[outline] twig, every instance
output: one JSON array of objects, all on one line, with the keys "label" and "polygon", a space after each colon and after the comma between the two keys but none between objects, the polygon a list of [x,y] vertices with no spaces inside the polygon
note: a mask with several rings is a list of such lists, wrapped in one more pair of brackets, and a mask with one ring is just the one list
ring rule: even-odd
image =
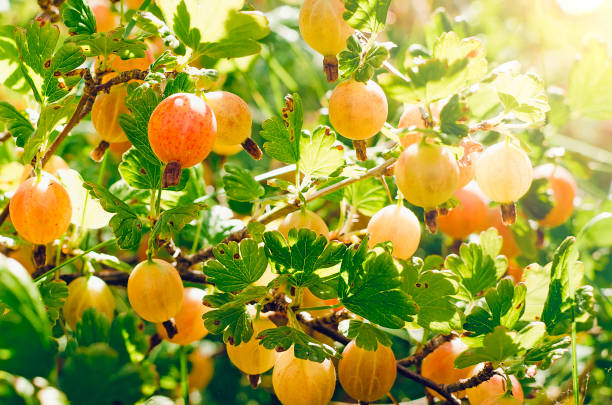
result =
[{"label": "twig", "polygon": [[[110,285],[126,286],[130,273],[116,270],[103,270],[93,274],[100,278]],[[183,281],[201,284],[212,284],[203,273],[198,271],[189,270],[180,272],[180,276]],[[70,274],[64,274],[59,277],[68,283],[79,277],[81,275],[72,273]]]},{"label": "twig", "polygon": [[447,391],[452,393],[460,391],[477,386],[484,382],[489,380],[496,374],[497,374],[490,362],[487,362],[484,367],[480,372],[473,376],[469,378],[463,379],[451,384],[446,385],[442,385]]},{"label": "twig", "polygon": [[399,364],[397,366],[397,370],[399,374],[416,382],[426,387],[431,389],[441,395],[446,400],[448,404],[457,405],[461,405],[461,401],[456,398],[453,394],[449,392],[442,386],[403,366]]},{"label": "twig", "polygon": [[398,360],[398,364],[405,366],[413,365],[418,364],[429,354],[435,350],[436,348],[458,336],[455,332],[448,335],[439,335],[433,338],[428,342],[419,350],[418,350],[412,355],[408,357]]}]

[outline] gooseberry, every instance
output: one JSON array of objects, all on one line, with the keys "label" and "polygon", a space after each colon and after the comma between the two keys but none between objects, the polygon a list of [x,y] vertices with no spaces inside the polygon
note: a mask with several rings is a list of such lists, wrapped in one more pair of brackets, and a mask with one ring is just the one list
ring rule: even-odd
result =
[{"label": "gooseberry", "polygon": [[459,171],[455,157],[448,149],[438,145],[421,142],[410,146],[401,153],[395,168],[395,176],[398,187],[407,201],[425,209],[425,221],[428,228],[432,233],[437,230],[436,217],[437,213],[436,208],[450,198],[455,190],[458,182]]},{"label": "gooseberry", "polygon": [[293,347],[280,355],[274,368],[272,381],[275,394],[279,400],[284,405],[327,405],[330,401],[334,393],[336,381],[336,374],[334,366],[330,359],[326,359],[321,363],[300,359],[295,357]]},{"label": "gooseberry", "polygon": [[[466,390],[469,401],[471,405],[499,404],[504,397],[507,388],[507,384],[506,380],[503,376],[496,374],[488,380],[472,388]],[[523,389],[515,376],[512,375],[509,377],[512,384],[512,398],[519,404],[523,404]]]},{"label": "gooseberry", "polygon": [[62,310],[66,323],[75,331],[77,323],[82,317],[84,311],[89,308],[94,308],[100,313],[106,316],[109,322],[113,320],[115,307],[114,297],[108,285],[101,279],[93,275],[83,276],[77,278],[70,283],[68,287],[69,293]]},{"label": "gooseberry", "polygon": [[190,392],[203,390],[210,382],[213,376],[214,370],[214,363],[211,357],[211,355],[204,350],[198,347],[190,354],[188,358],[192,365],[191,370],[188,376],[188,384]]},{"label": "gooseberry", "polygon": [[508,225],[514,223],[516,216],[514,201],[518,200],[529,190],[532,180],[532,166],[528,156],[523,150],[508,141],[504,141],[487,148],[480,156],[475,164],[475,178],[481,190],[490,200],[501,203],[502,221]]},{"label": "gooseberry", "polygon": [[110,3],[102,0],[90,0],[90,7],[93,13],[96,20],[96,24],[97,32],[107,32],[112,30],[117,27],[117,16],[112,12],[111,8]]},{"label": "gooseberry", "polygon": [[533,175],[534,179],[544,178],[548,179],[549,184],[549,188],[552,192],[552,199],[554,204],[552,208],[544,218],[538,221],[542,226],[555,227],[564,223],[572,215],[574,208],[574,200],[577,188],[576,183],[572,175],[564,168],[560,166],[552,164],[546,164],[534,168]]},{"label": "gooseberry", "polygon": [[461,142],[461,146],[463,150],[462,158],[458,160],[459,174],[459,179],[457,187],[459,189],[463,188],[471,182],[475,175],[475,165],[474,163],[480,153],[483,149],[480,143],[464,138]]},{"label": "gooseberry", "polygon": [[394,354],[390,347],[383,345],[379,343],[376,350],[372,351],[361,348],[352,340],[345,348],[342,354],[342,358],[339,362],[338,367],[338,377],[341,384],[346,393],[353,398],[359,401],[370,402],[376,401],[386,395],[394,384],[397,375],[396,362]]},{"label": "gooseberry", "polygon": [[209,333],[205,327],[202,317],[210,308],[203,304],[203,299],[205,295],[205,291],[201,289],[191,287],[189,288],[184,288],[184,293],[182,305],[178,313],[173,317],[178,331],[172,338],[169,338],[166,330],[162,324],[157,323],[157,331],[161,338],[177,344],[184,345],[192,343],[203,338]]},{"label": "gooseberry", "polygon": [[212,109],[214,113],[217,124],[217,135],[215,141],[215,145],[219,144],[226,145],[237,145],[242,143],[250,136],[252,122],[251,113],[247,104],[244,100],[235,94],[224,91],[216,91],[205,94],[205,100]]},{"label": "gooseberry", "polygon": [[202,98],[192,94],[184,93],[176,93],[165,99],[156,107],[151,115],[148,125],[148,136],[152,149],[159,159],[167,164],[163,178],[163,187],[176,186],[180,180],[181,169],[196,165],[206,158],[212,149],[217,134],[217,123],[212,109]]},{"label": "gooseberry", "polygon": [[[418,105],[410,104],[412,105],[406,105],[398,123],[398,128],[403,129],[413,127],[423,129],[425,129],[427,126],[422,114],[421,109]],[[413,131],[404,135],[400,138],[400,142],[404,148],[421,141],[423,134],[417,131]],[[443,105],[439,102],[430,104],[431,115],[433,115],[432,119],[435,121],[440,121],[440,113]]]},{"label": "gooseberry", "polygon": [[338,79],[338,62],[336,55],[346,47],[346,42],[348,38],[354,31],[343,18],[343,14],[345,10],[344,3],[340,0],[305,0],[300,10],[299,19],[299,30],[305,42],[316,51],[324,56],[324,69],[328,81],[332,82]]},{"label": "gooseberry", "polygon": [[267,318],[260,315],[260,317],[253,320],[252,323],[254,332],[250,340],[246,342],[242,342],[238,345],[227,343],[226,348],[229,359],[235,366],[243,372],[249,375],[258,375],[264,373],[273,367],[278,357],[278,353],[274,350],[268,349],[263,346],[257,338],[258,334],[267,329],[276,328],[275,324]]},{"label": "gooseberry", "polygon": [[[431,380],[439,384],[449,384],[471,376],[475,366],[465,367],[467,368],[457,369],[454,364],[455,359],[469,347],[458,338],[454,338],[438,347],[423,359],[421,367],[421,372],[422,376]],[[465,396],[465,391],[455,393],[459,397]],[[435,396],[442,398],[438,394],[431,390],[428,391]]]},{"label": "gooseberry", "polygon": [[127,86],[113,86],[109,93],[102,93],[97,96],[91,111],[91,117],[92,123],[100,138],[107,143],[113,143],[126,142],[128,140],[118,120],[120,114],[129,114],[129,110],[125,103],[127,96]]},{"label": "gooseberry", "polygon": [[19,186],[10,202],[10,215],[12,223],[20,236],[24,239],[36,245],[43,245],[51,242],[63,235],[69,227],[72,214],[72,208],[69,195],[62,185],[50,174],[43,172],[39,176],[35,176],[26,180]]},{"label": "gooseberry", "polygon": [[130,304],[136,313],[141,317],[149,322],[158,323],[167,322],[177,314],[181,308],[184,294],[182,281],[176,268],[166,261],[159,259],[153,259],[150,261],[146,260],[135,266],[128,279],[127,288],[127,293]]},{"label": "gooseberry", "polygon": [[329,119],[334,128],[343,136],[354,141],[359,141],[355,145],[360,160],[365,160],[365,146],[363,141],[372,137],[382,129],[387,119],[388,111],[387,99],[382,89],[378,84],[371,80],[366,83],[359,82],[353,79],[349,79],[338,84],[332,93],[329,103]]},{"label": "gooseberry", "polygon": [[488,208],[487,201],[478,188],[469,186],[464,188],[456,190],[454,196],[459,200],[460,204],[449,211],[447,215],[440,216],[438,219],[438,224],[441,231],[451,237],[457,240],[462,240],[471,234],[477,232],[484,230],[486,224]]},{"label": "gooseberry", "polygon": [[299,210],[287,215],[278,227],[278,231],[286,238],[288,238],[289,231],[294,228],[298,230],[304,228],[311,230],[320,235],[322,235],[329,239],[329,229],[324,221],[320,216],[313,212],[308,210]]},{"label": "gooseberry", "polygon": [[420,223],[417,218],[411,210],[405,207],[394,204],[383,208],[374,215],[370,220],[368,224],[367,229],[370,238],[368,243],[370,248],[381,242],[390,241],[393,243],[393,255],[398,258],[403,259],[408,259],[414,254],[418,247],[420,241],[421,233]]}]

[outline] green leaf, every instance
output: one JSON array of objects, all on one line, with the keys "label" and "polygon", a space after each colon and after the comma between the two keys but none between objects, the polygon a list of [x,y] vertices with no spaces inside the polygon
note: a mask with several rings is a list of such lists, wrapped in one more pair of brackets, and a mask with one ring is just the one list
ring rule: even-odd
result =
[{"label": "green leaf", "polygon": [[94,34],[96,31],[96,19],[88,3],[83,0],[67,0],[62,7],[62,18],[64,23],[68,28],[70,33],[79,34]]},{"label": "green leaf", "polygon": [[504,114],[508,115],[519,120],[529,124],[535,124],[544,122],[547,113],[550,109],[547,96],[542,79],[534,73],[530,72],[525,74],[520,74],[520,65],[517,63],[506,63],[493,71],[492,75],[494,78],[489,85],[495,89],[500,100],[504,107]]},{"label": "green leaf", "polygon": [[440,116],[440,128],[443,133],[449,135],[455,139],[459,139],[466,136],[468,134],[469,128],[467,125],[457,122],[465,120],[465,114],[462,109],[461,102],[460,104],[459,96],[455,94],[445,105],[441,111]]},{"label": "green leaf", "polygon": [[247,170],[235,165],[228,164],[223,167],[227,174],[223,176],[223,185],[227,195],[231,199],[237,201],[251,202],[264,195],[265,191],[263,186],[255,180]]},{"label": "green leaf", "polygon": [[261,340],[260,344],[266,348],[271,350],[282,351],[288,350],[293,347],[295,357],[305,360],[316,362],[322,362],[326,359],[335,355],[335,351],[330,347],[321,343],[300,330],[287,326],[267,329],[259,333],[257,338]]},{"label": "green leaf", "polygon": [[[343,261],[341,272],[347,276],[347,282],[340,278],[339,293],[340,302],[350,311],[378,325],[393,329],[401,328],[417,313],[415,304],[411,297],[399,289],[401,282],[398,270],[391,256],[386,253],[376,255],[372,252],[360,263],[363,254],[356,250],[348,248],[345,258],[349,263],[345,265]],[[367,245],[367,238],[360,243]]]},{"label": "green leaf", "polygon": [[142,362],[149,350],[149,336],[143,332],[144,328],[143,321],[136,315],[132,312],[118,314],[113,321],[110,328],[109,337],[109,345],[118,353],[120,363],[124,364],[129,362],[136,363]]},{"label": "green leaf", "polygon": [[248,234],[257,242],[259,243],[263,242],[263,235],[265,231],[265,225],[259,222],[249,222],[247,225]]},{"label": "green leaf", "polygon": [[138,149],[132,148],[123,154],[121,163],[119,165],[119,172],[127,184],[134,188],[150,190],[159,188],[161,181],[161,171],[160,166],[154,164],[144,156],[143,152]]},{"label": "green leaf", "polygon": [[572,67],[569,80],[568,97],[568,103],[573,112],[593,119],[604,120],[612,120],[612,63],[607,51],[607,44],[590,37],[580,57]]},{"label": "green leaf", "polygon": [[450,333],[454,324],[453,319],[456,317],[457,311],[455,300],[451,297],[457,293],[457,287],[452,281],[452,275],[447,271],[432,270],[420,271],[418,267],[422,267],[422,263],[418,266],[410,265],[407,261],[402,261],[403,267],[402,276],[404,280],[402,290],[412,297],[416,304],[418,309],[417,314],[417,322],[420,326],[438,333]]},{"label": "green leaf", "polygon": [[99,200],[104,210],[115,214],[111,219],[109,224],[117,239],[117,244],[123,249],[130,249],[135,248],[139,245],[142,234],[143,225],[137,214],[126,204],[112,194],[105,188],[97,184],[86,181],[83,185],[93,197]]},{"label": "green leaf", "polygon": [[28,378],[39,376],[47,377],[55,365],[55,355],[58,350],[51,336],[51,327],[39,292],[27,271],[13,261],[0,255],[0,301],[3,307],[0,319],[0,370]]},{"label": "green leaf", "polygon": [[364,50],[356,35],[351,35],[347,41],[347,48],[338,54],[339,70],[342,78],[348,78],[354,75],[356,80],[364,83],[371,79],[374,73],[375,69],[380,68],[385,61],[389,58],[389,50],[396,45],[389,43],[375,44],[370,47],[367,52],[363,56]]},{"label": "green leaf", "polygon": [[552,194],[552,190],[549,186],[549,180],[546,178],[539,178],[533,180],[530,188],[526,194],[520,200],[521,208],[532,218],[539,220],[545,218],[552,209],[554,205],[554,202]]},{"label": "green leaf", "polygon": [[465,368],[479,363],[486,362],[500,363],[515,356],[519,350],[519,346],[508,333],[505,327],[499,325],[490,333],[485,336],[482,342],[482,346],[471,348],[460,354],[455,360],[455,368]]},{"label": "green leaf", "polygon": [[583,226],[578,235],[578,240],[581,244],[585,244],[588,246],[598,246],[602,247],[607,246],[612,246],[612,212],[602,212],[591,219],[588,223]]},{"label": "green leaf", "polygon": [[213,250],[213,254],[217,260],[210,260],[206,263],[203,271],[206,274],[219,290],[229,292],[242,290],[249,285],[260,279],[269,264],[263,247],[259,247],[256,241],[249,239],[243,239],[239,244],[233,241],[228,244],[218,244]]},{"label": "green leaf", "polygon": [[342,16],[350,26],[358,30],[375,34],[383,31],[386,25],[387,15],[391,0],[346,0],[345,5],[346,10]]},{"label": "green leaf", "polygon": [[367,179],[354,183],[344,188],[344,196],[350,205],[360,213],[366,216],[371,216],[386,206],[388,202],[388,196],[380,180],[376,178],[367,178]]},{"label": "green leaf", "polygon": [[368,351],[376,351],[379,343],[384,346],[391,346],[392,342],[387,334],[372,324],[356,320],[345,320],[339,323],[338,329],[341,333],[351,340],[355,340],[357,346]]},{"label": "green leaf", "polygon": [[192,78],[186,72],[181,72],[176,75],[176,77],[167,81],[164,91],[164,97],[168,97],[176,93],[194,93],[196,89],[195,83]]},{"label": "green leaf", "polygon": [[512,330],[525,310],[525,306],[526,286],[520,282],[515,288],[510,278],[504,278],[498,284],[496,288],[489,291],[476,304],[466,319],[464,326],[465,330],[473,332],[475,336],[492,332],[496,326],[504,326],[509,329]]},{"label": "green leaf", "polygon": [[346,248],[344,244],[333,241],[328,242],[325,237],[307,229],[291,229],[287,241],[279,231],[268,232],[264,233],[265,252],[279,274],[288,274],[290,283],[297,287],[307,287],[317,282],[319,278],[314,272],[320,269],[330,268],[341,262]]},{"label": "green leaf", "polygon": [[539,369],[548,369],[552,363],[566,354],[570,345],[570,337],[560,337],[558,338],[550,338],[545,340],[535,347],[527,350],[523,358],[526,364],[537,364]]},{"label": "green leaf", "polygon": [[228,0],[221,2],[214,0],[169,0],[158,3],[166,22],[173,22],[173,29],[177,36],[188,46],[195,49],[197,53],[213,58],[230,58],[246,56],[259,53],[261,46],[258,41],[268,35],[270,29],[266,17],[261,13],[254,11],[242,11],[245,4],[244,0]]},{"label": "green leaf", "polygon": [[300,155],[299,170],[308,178],[316,179],[328,177],[344,164],[344,148],[339,145],[335,145],[336,139],[336,135],[328,126],[319,126],[310,134],[303,132],[300,142]]},{"label": "green leaf", "polygon": [[0,101],[0,119],[5,122],[6,128],[12,136],[16,138],[16,142],[17,146],[23,147],[26,141],[31,137],[34,132],[34,128],[28,119],[13,106],[9,103],[5,101]]},{"label": "green leaf", "polygon": [[550,281],[550,263],[544,267],[543,267],[535,263],[526,267],[523,272],[522,281],[526,286],[527,290],[526,295],[525,311],[523,314],[521,319],[525,321],[539,321],[543,310],[548,292]]},{"label": "green leaf", "polygon": [[124,39],[125,27],[120,26],[110,31],[92,34],[81,34],[68,37],[65,41],[74,43],[83,49],[85,56],[92,57],[101,55],[108,56],[112,54],[119,55],[122,59],[141,58],[145,57],[147,46],[141,38],[128,39]]},{"label": "green leaf", "polygon": [[460,92],[483,78],[487,71],[487,64],[484,48],[479,40],[475,38],[467,38],[462,40],[453,32],[446,32],[434,43],[432,58],[424,59],[416,59],[414,65],[407,71],[408,81],[391,74],[378,75],[378,81],[385,90],[387,95],[399,101],[410,104],[423,103],[429,103],[452,95]]},{"label": "green leaf", "polygon": [[461,283],[464,289],[468,292],[471,297],[475,297],[479,292],[488,288],[495,286],[498,279],[505,271],[507,267],[507,259],[503,256],[497,256],[501,246],[501,237],[499,237],[493,228],[481,234],[481,244],[471,242],[462,244],[460,248],[460,255],[452,254],[446,257],[444,266],[460,277]]},{"label": "green leaf", "polygon": [[50,23],[42,19],[34,20],[27,24],[25,28],[19,27],[15,29],[15,40],[23,61],[28,66],[41,77],[45,77],[45,64],[48,68],[51,64],[51,58],[54,52],[58,42],[60,34],[58,26]]},{"label": "green leaf", "polygon": [[55,324],[55,323],[59,317],[60,310],[63,306],[64,302],[68,296],[68,288],[65,282],[61,280],[56,280],[48,282],[44,282],[38,285],[40,294],[47,312],[51,324]]},{"label": "green leaf", "polygon": [[87,309],[83,313],[82,318],[77,322],[76,329],[76,336],[79,346],[89,346],[96,343],[108,343],[110,323],[107,317],[92,307]]},{"label": "green leaf", "polygon": [[[141,389],[143,382],[143,372],[140,367],[134,364],[121,365],[118,354],[105,343],[97,343],[90,346],[78,348],[75,353],[69,356],[66,361],[59,377],[59,387],[67,396],[71,403],[78,404],[105,405],[116,403],[136,403],[142,396]],[[83,378],[83,376],[95,376],[95,378]]]},{"label": "green leaf", "polygon": [[188,224],[192,221],[198,218],[200,211],[206,208],[206,204],[200,203],[193,203],[184,206],[172,208],[161,213],[151,232],[150,238],[159,238],[165,240],[169,239],[179,232]]},{"label": "green leaf", "polygon": [[[253,334],[250,311],[245,305],[254,301],[261,301],[268,293],[267,287],[263,286],[248,286],[238,294],[234,296],[232,300],[224,303],[214,310],[206,312],[203,317],[206,328],[212,333],[216,334],[223,333],[223,340],[232,344],[238,345],[242,342],[246,342],[250,340]],[[231,297],[226,294],[213,294],[217,297],[206,296],[205,300],[208,304],[211,299],[214,307]]]},{"label": "green leaf", "polygon": [[266,120],[262,125],[261,135],[266,141],[263,146],[265,151],[273,158],[288,164],[297,163],[300,158],[300,141],[303,118],[302,103],[299,94],[295,93],[285,97],[285,105],[282,111],[283,118],[274,117]]}]

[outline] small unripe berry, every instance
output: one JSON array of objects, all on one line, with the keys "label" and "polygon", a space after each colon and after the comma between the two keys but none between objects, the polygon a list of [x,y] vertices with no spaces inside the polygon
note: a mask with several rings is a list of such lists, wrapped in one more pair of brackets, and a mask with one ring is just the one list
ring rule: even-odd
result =
[{"label": "small unripe berry", "polygon": [[288,215],[281,223],[278,227],[278,231],[287,239],[290,229],[300,229],[305,228],[313,231],[319,235],[322,235],[328,239],[330,231],[325,222],[320,216],[313,212],[308,210],[303,211],[299,210]]},{"label": "small unripe berry", "polygon": [[275,324],[261,315],[258,319],[254,319],[252,323],[254,332],[252,338],[247,342],[242,342],[240,345],[226,344],[226,348],[229,359],[238,369],[249,375],[256,375],[264,373],[273,367],[279,355],[275,350],[268,349],[260,344],[261,340],[257,339],[258,334],[267,329],[276,328]]},{"label": "small unripe berry", "polygon": [[74,330],[76,330],[76,324],[82,317],[84,311],[89,308],[94,308],[100,313],[106,316],[109,322],[113,320],[115,307],[114,298],[110,289],[106,283],[101,279],[92,275],[90,276],[82,276],[72,281],[68,286],[69,294],[63,306],[63,314],[67,324]]},{"label": "small unripe berry", "polygon": [[390,241],[393,243],[393,256],[402,259],[408,259],[414,254],[418,247],[420,241],[421,233],[420,223],[415,215],[408,208],[395,204],[386,207],[377,212],[370,220],[367,227],[368,234],[370,235],[369,244],[370,248],[381,242]]},{"label": "small unripe berry", "polygon": [[225,146],[238,145],[245,141],[250,136],[252,122],[251,113],[247,104],[244,100],[235,94],[224,91],[205,93],[205,100],[212,109],[216,118],[217,126],[217,136],[215,142],[215,146],[218,144]]}]

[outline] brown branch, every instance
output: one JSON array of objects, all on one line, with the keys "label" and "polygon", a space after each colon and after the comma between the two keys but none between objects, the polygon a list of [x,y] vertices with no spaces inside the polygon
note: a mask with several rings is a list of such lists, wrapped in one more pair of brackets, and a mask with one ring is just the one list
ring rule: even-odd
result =
[{"label": "brown branch", "polygon": [[[110,285],[126,286],[130,273],[116,270],[103,270],[93,274],[100,278]],[[180,276],[183,281],[201,284],[206,284],[213,285],[202,272],[190,270],[180,272]],[[80,274],[70,273],[72,274],[64,274],[59,277],[68,283],[81,276]]]},{"label": "brown branch", "polygon": [[473,376],[469,378],[463,379],[451,384],[446,385],[442,385],[447,391],[452,393],[475,387],[482,383],[487,381],[493,377],[497,373],[490,362],[487,362],[484,367],[480,372]]},{"label": "brown branch", "polygon": [[412,355],[402,359],[398,360],[398,364],[406,366],[420,364],[425,357],[436,349],[436,348],[458,336],[455,332],[448,335],[439,335],[433,338],[428,342],[420,349],[418,350]]}]

